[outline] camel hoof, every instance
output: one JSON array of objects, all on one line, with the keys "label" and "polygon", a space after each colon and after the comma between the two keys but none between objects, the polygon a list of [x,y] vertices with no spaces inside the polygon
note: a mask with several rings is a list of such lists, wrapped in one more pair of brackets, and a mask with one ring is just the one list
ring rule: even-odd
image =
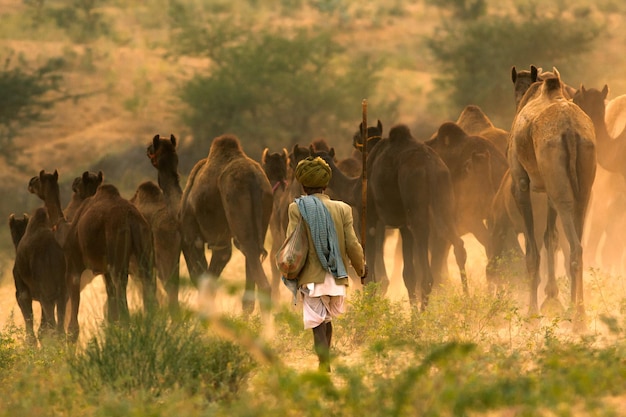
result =
[{"label": "camel hoof", "polygon": [[549,297],[543,302],[540,309],[543,315],[550,317],[561,316],[565,312],[565,308],[562,304],[557,298]]}]

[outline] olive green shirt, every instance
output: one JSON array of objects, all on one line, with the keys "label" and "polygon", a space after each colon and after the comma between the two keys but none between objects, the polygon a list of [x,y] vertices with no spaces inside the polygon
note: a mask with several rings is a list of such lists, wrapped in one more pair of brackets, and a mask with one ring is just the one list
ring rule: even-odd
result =
[{"label": "olive green shirt", "polygon": [[[314,194],[314,196],[320,199],[329,211],[334,223],[338,240],[340,253],[347,270],[350,265],[353,267],[359,277],[364,275],[365,262],[363,250],[353,229],[353,219],[351,206],[341,201],[335,200],[331,200],[329,196],[325,194]],[[301,286],[310,283],[323,283],[327,272],[323,268],[320,262],[314,246],[309,228],[305,227],[309,243],[309,248],[307,259],[298,279],[298,285]],[[292,233],[301,217],[298,205],[293,201],[288,208],[289,221],[287,229],[287,237]],[[342,285],[348,285],[348,278],[336,279],[336,283]]]}]

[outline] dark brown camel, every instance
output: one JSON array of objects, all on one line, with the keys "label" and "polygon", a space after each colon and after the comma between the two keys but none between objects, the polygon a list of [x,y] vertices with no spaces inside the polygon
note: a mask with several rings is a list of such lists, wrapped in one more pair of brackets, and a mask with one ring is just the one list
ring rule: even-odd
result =
[{"label": "dark brown camel", "polygon": [[13,271],[16,290],[16,298],[25,322],[27,336],[30,342],[36,342],[33,326],[33,317],[32,300],[39,301],[42,311],[42,319],[38,334],[40,339],[47,333],[56,331],[60,336],[65,334],[64,326],[67,297],[66,274],[66,263],[63,251],[49,226],[50,221],[46,208],[42,207],[37,209],[30,218],[25,215],[23,219],[16,219],[12,213],[9,218],[9,224],[14,245],[16,249],[16,256]]},{"label": "dark brown camel", "polygon": [[278,269],[273,261],[279,248],[285,239],[285,234],[287,226],[284,222],[286,215],[282,212],[287,207],[281,204],[283,195],[287,192],[287,175],[289,160],[289,156],[288,152],[284,147],[282,152],[269,152],[269,148],[265,148],[262,155],[261,164],[272,186],[273,200],[273,208],[269,226],[272,239],[272,246],[270,252],[270,262],[272,274],[271,286],[272,288],[272,295],[277,301],[280,290],[281,277]]},{"label": "dark brown camel", "polygon": [[[254,305],[254,291],[257,287],[262,311],[267,311],[271,300],[271,288],[262,266],[262,260],[268,254],[263,246],[272,210],[272,190],[268,179],[259,163],[248,157],[244,152],[237,137],[230,135],[222,135],[213,140],[208,156],[197,163],[191,171],[183,194],[181,207],[182,243],[183,251],[192,281],[197,285],[204,273],[210,281],[218,279],[231,257],[233,242],[245,257],[246,281],[243,302],[243,311],[247,314],[253,313]],[[205,244],[212,250],[210,265],[206,265]]]},{"label": "dark brown camel", "polygon": [[155,135],[147,149],[147,155],[158,172],[158,186],[153,182],[144,183],[140,185],[131,201],[147,219],[152,229],[157,274],[167,294],[169,307],[172,314],[179,309],[180,258],[182,247],[182,239],[179,216],[182,193],[178,169],[177,138],[172,134],[168,139]]},{"label": "dark brown camel", "polygon": [[[442,240],[452,240],[464,290],[467,291],[465,267],[466,255],[463,242],[456,231],[454,193],[449,171],[439,156],[429,147],[415,140],[406,125],[398,125],[391,129],[389,137],[382,139],[368,152],[367,167],[368,178],[367,201],[367,213],[368,243],[366,247],[366,257],[370,273],[368,281],[379,282],[383,293],[387,290],[389,283],[387,276],[377,276],[377,266],[387,227],[400,229],[404,261],[403,277],[411,302],[416,303],[421,292],[422,307],[425,307],[434,281],[433,274],[438,272],[431,268],[429,260],[429,243],[431,230],[436,243],[431,249],[434,264],[439,265],[444,257]],[[361,203],[360,178],[348,178],[332,165],[333,173],[328,188],[354,208],[359,208]],[[430,216],[431,209],[436,216]]]},{"label": "dark brown camel", "polygon": [[485,249],[487,257],[491,256],[490,236],[485,224],[491,213],[491,206],[487,203],[492,201],[503,177],[508,168],[508,164],[505,157],[492,142],[480,136],[467,134],[459,125],[453,122],[446,122],[441,125],[434,138],[424,142],[429,146],[434,149],[449,169],[455,193],[457,218],[456,225],[459,235],[470,233],[482,244]]},{"label": "dark brown camel", "polygon": [[68,222],[71,222],[76,212],[82,203],[86,198],[94,195],[98,187],[103,181],[103,174],[101,170],[97,173],[88,171],[84,171],[82,175],[75,178],[72,184],[72,189],[73,193],[71,197],[70,201],[64,210],[63,213]]},{"label": "dark brown camel", "polygon": [[52,173],[46,173],[45,170],[41,170],[38,176],[35,176],[30,179],[28,186],[28,191],[33,194],[37,195],[43,201],[48,213],[50,222],[49,227],[51,228],[57,226],[60,221],[65,219],[61,206],[58,180],[59,176],[57,170]]},{"label": "dark brown camel", "polygon": [[128,281],[129,266],[132,257],[138,266],[137,275],[142,285],[144,310],[149,311],[154,307],[156,300],[156,283],[153,269],[154,257],[150,226],[134,205],[122,197],[115,186],[108,184],[101,184],[94,195],[86,199],[77,212],[71,225],[64,248],[67,260],[67,271],[72,307],[68,331],[75,341],[79,333],[78,315],[80,300],[80,276],[86,270],[91,270],[95,276],[103,273],[107,294],[107,319],[111,322],[127,319],[129,313],[126,290]]},{"label": "dark brown camel", "polygon": [[554,69],[554,77],[532,84],[521,100],[511,130],[508,156],[512,179],[512,193],[524,219],[524,233],[526,245],[526,260],[530,285],[530,314],[538,314],[537,290],[540,281],[539,272],[539,254],[534,231],[532,203],[530,197],[531,190],[546,193],[548,198],[547,221],[545,236],[548,270],[548,282],[546,286],[547,302],[558,297],[558,288],[554,271],[554,255],[556,247],[556,217],[560,217],[570,248],[571,303],[575,309],[575,328],[579,329],[584,326],[585,311],[583,298],[582,263],[582,249],[581,240],[586,212],[596,171],[596,142],[593,124],[588,116],[575,104],[564,97],[560,74]]}]

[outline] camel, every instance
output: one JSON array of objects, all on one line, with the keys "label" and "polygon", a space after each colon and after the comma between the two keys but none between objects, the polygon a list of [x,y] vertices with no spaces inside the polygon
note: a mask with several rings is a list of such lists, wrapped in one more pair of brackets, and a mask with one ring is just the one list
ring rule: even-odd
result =
[{"label": "camel", "polygon": [[[284,147],[282,152],[269,152],[269,148],[265,148],[262,154],[261,164],[272,186],[273,200],[273,207],[269,227],[272,239],[272,246],[270,252],[270,260],[274,260],[277,252],[285,239],[287,225],[284,221],[286,217],[282,211],[287,207],[281,204],[282,197],[287,191],[287,173],[289,161],[289,156],[288,152]],[[272,276],[271,286],[272,296],[277,300],[280,290],[281,276],[275,262],[270,262],[271,266]]]},{"label": "camel", "polygon": [[495,126],[478,105],[467,105],[463,110],[455,123],[469,135],[474,136],[480,136],[492,142],[503,155],[506,155],[506,151],[508,143],[508,132]]},{"label": "camel", "polygon": [[63,211],[65,217],[68,222],[71,222],[76,212],[84,200],[88,197],[94,195],[98,187],[103,181],[103,174],[101,170],[97,173],[88,171],[84,171],[82,175],[75,178],[72,184],[72,189],[73,193],[69,203]]},{"label": "camel", "polygon": [[582,84],[572,100],[592,119],[596,135],[597,145],[597,155],[599,167],[594,189],[600,191],[595,193],[592,200],[590,221],[593,225],[590,230],[587,242],[590,250],[595,250],[590,254],[595,255],[602,232],[606,235],[603,255],[603,260],[608,261],[615,259],[619,265],[624,249],[623,239],[614,224],[614,217],[610,215],[611,211],[621,216],[625,206],[624,202],[626,194],[626,169],[623,162],[626,157],[626,130],[613,138],[609,132],[605,103],[609,92],[608,86],[604,85],[602,90],[591,88],[587,89]]},{"label": "camel", "polygon": [[172,133],[169,138],[163,138],[156,134],[147,148],[147,155],[153,165],[157,170],[158,186],[152,181],[141,183],[131,201],[148,221],[152,229],[157,275],[167,294],[170,312],[175,313],[179,308],[179,302],[178,298],[180,281],[180,258],[182,247],[182,237],[180,229],[179,213],[182,191],[178,169],[177,139]]},{"label": "camel", "polygon": [[492,142],[480,136],[467,134],[456,122],[445,122],[440,127],[435,137],[424,143],[430,147],[437,153],[449,169],[456,199],[456,226],[459,234],[472,233],[485,249],[487,257],[491,257],[490,237],[485,222],[489,218],[491,207],[485,203],[493,200],[503,176],[508,169],[508,164],[505,157]]},{"label": "camel", "polygon": [[[437,272],[429,260],[429,246],[432,252],[433,265],[440,265],[445,256],[442,241],[450,240],[453,244],[464,290],[468,291],[465,269],[466,254],[463,242],[456,231],[454,193],[449,171],[439,156],[430,148],[414,139],[406,125],[398,125],[391,129],[389,138],[383,138],[368,152],[367,165],[368,180],[366,213],[368,229],[366,251],[366,258],[370,271],[367,281],[380,283],[380,290],[384,294],[390,284],[386,274],[381,276],[381,268],[377,265],[383,245],[386,228],[400,228],[404,261],[403,278],[412,305],[419,305],[418,296],[421,292],[421,307],[426,308],[433,283],[440,280],[432,278]],[[327,189],[357,210],[361,203],[360,178],[348,178],[336,168],[329,156],[317,155],[324,158],[334,171]],[[429,245],[431,228],[435,245]],[[431,211],[438,214],[431,217]]]},{"label": "camel", "polygon": [[[179,283],[179,270],[181,239],[179,223],[177,217],[172,215],[167,204],[164,194],[157,184],[151,181],[145,181],[139,185],[130,201],[143,216],[151,228],[152,242],[154,250],[156,272],[163,285],[168,297],[168,305],[171,313],[177,312],[179,307],[178,297]],[[135,273],[133,264],[130,271]]]},{"label": "camel", "polygon": [[67,274],[70,285],[71,312],[68,329],[73,341],[77,340],[79,329],[78,316],[81,289],[80,276],[86,270],[91,270],[95,276],[103,273],[107,294],[107,318],[109,322],[126,321],[129,314],[126,291],[128,280],[129,266],[132,257],[137,265],[137,276],[142,284],[143,306],[146,311],[151,311],[156,303],[156,282],[153,269],[154,257],[150,226],[135,206],[121,196],[117,188],[110,184],[101,184],[94,195],[86,199],[76,213],[68,234],[64,249],[67,261]]},{"label": "camel", "polygon": [[[182,196],[180,216],[182,231],[182,248],[192,281],[198,286],[200,277],[208,277],[210,283],[215,283],[232,255],[232,241],[245,257],[246,280],[243,301],[243,312],[250,315],[254,309],[254,289],[258,288],[261,311],[267,313],[271,299],[271,288],[262,266],[262,259],[268,254],[263,246],[272,210],[272,188],[260,164],[247,156],[244,152],[237,137],[227,134],[214,138],[207,157],[196,163],[191,172]],[[206,246],[213,252],[208,266],[204,251]]]},{"label": "camel", "polygon": [[65,335],[64,327],[67,297],[66,274],[66,263],[63,249],[59,244],[49,226],[50,219],[46,207],[39,207],[31,217],[25,215],[23,219],[16,219],[13,213],[9,218],[9,224],[13,241],[16,251],[16,256],[13,271],[16,290],[16,298],[25,322],[27,338],[32,343],[37,343],[34,332],[32,300],[39,301],[42,311],[42,319],[38,334],[40,340],[45,334],[56,331],[61,336]]},{"label": "camel", "polygon": [[[538,81],[542,81],[548,78],[555,78],[553,72],[543,72],[541,68],[531,65],[530,70],[522,70],[518,72],[514,65],[511,70],[511,76],[514,87],[514,92],[516,108],[519,112],[520,107],[520,103],[526,92],[532,84]],[[566,99],[572,99],[577,90],[561,81],[562,93]]]},{"label": "camel", "polygon": [[621,95],[614,98],[606,103],[605,119],[609,136],[616,139],[626,128],[626,95]]},{"label": "camel", "polygon": [[525,253],[530,286],[529,314],[538,314],[537,290],[540,281],[539,272],[539,256],[533,224],[533,215],[530,191],[546,192],[548,200],[545,237],[548,269],[548,282],[546,286],[547,303],[558,298],[558,289],[554,269],[554,253],[556,246],[556,217],[560,217],[570,248],[571,302],[575,310],[574,322],[576,330],[583,328],[585,315],[582,274],[582,249],[581,240],[586,212],[596,171],[596,140],[593,124],[588,116],[575,104],[565,98],[559,72],[554,68],[554,77],[533,83],[521,99],[510,133],[508,157],[512,180],[511,190],[524,220]]},{"label": "camel", "polygon": [[57,226],[60,221],[65,219],[60,201],[60,193],[58,183],[58,171],[56,170],[52,173],[46,173],[45,170],[41,170],[38,176],[35,176],[30,179],[28,186],[28,191],[33,194],[37,195],[40,199],[44,201],[44,205],[47,209],[50,223],[49,226],[51,228]]}]

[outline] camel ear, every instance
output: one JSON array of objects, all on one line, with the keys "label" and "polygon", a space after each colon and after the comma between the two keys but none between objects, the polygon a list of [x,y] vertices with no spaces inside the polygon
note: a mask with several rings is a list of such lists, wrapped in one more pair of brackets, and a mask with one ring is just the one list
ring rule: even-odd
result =
[{"label": "camel ear", "polygon": [[583,84],[581,84],[580,89],[580,90],[583,94],[586,93],[586,89]]},{"label": "camel ear", "polygon": [[381,137],[383,132],[383,127],[381,122],[378,118],[377,125],[377,126],[381,134]]},{"label": "camel ear", "polygon": [[58,180],[58,172],[55,168],[54,175],[53,173],[55,180]]},{"label": "camel ear", "polygon": [[89,172],[88,171],[84,171],[82,175],[82,179],[84,183],[85,182],[87,181],[89,176]]},{"label": "camel ear", "polygon": [[331,147],[329,151],[329,155],[333,158],[335,157],[335,152],[334,147]]},{"label": "camel ear", "polygon": [[14,213],[11,213],[9,217],[9,224],[12,225],[15,221],[15,217]]},{"label": "camel ear", "polygon": [[603,98],[606,99],[608,95],[609,91],[609,89],[607,84],[605,84],[602,90]]},{"label": "camel ear", "polygon": [[289,157],[289,154],[286,148],[283,148],[283,154],[285,161],[288,161]]},{"label": "camel ear", "polygon": [[267,147],[263,149],[262,156],[261,160],[262,164],[265,164],[266,162],[266,158],[269,151]]},{"label": "camel ear", "polygon": [[153,137],[153,146],[155,150],[155,152],[157,148],[160,140],[160,136],[158,134]]},{"label": "camel ear", "polygon": [[100,171],[98,173],[98,178],[99,182],[103,182],[103,173],[104,172]]},{"label": "camel ear", "polygon": [[177,141],[176,137],[172,134],[170,136],[170,140],[173,146],[176,147],[176,143]]},{"label": "camel ear", "polygon": [[30,217],[29,216],[27,213],[23,213],[23,219],[25,220],[29,220]]},{"label": "camel ear", "polygon": [[41,178],[44,174],[45,172],[45,170],[41,170],[39,173],[39,177]]},{"label": "camel ear", "polygon": [[538,78],[539,73],[539,69],[533,65],[531,65],[531,80],[532,82],[536,82]]},{"label": "camel ear", "polygon": [[556,67],[553,67],[553,71],[552,71],[559,80],[561,79],[560,74]]},{"label": "camel ear", "polygon": [[511,71],[511,78],[513,83],[515,83],[517,78],[517,72],[515,66],[512,66]]}]

